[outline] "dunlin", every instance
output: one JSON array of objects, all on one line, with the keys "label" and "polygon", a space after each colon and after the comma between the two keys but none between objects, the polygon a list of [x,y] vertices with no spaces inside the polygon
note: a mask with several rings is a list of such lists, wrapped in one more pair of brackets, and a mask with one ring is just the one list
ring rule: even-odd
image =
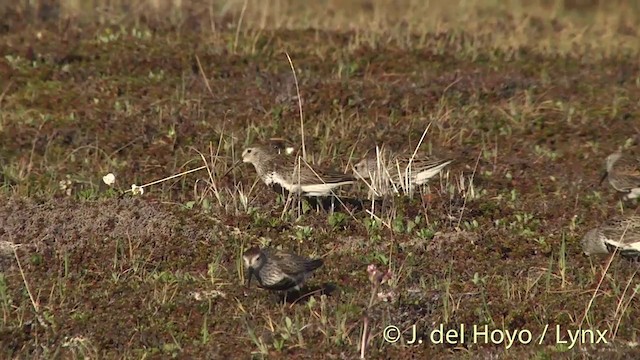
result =
[{"label": "dunlin", "polygon": [[640,196],[640,158],[629,155],[624,155],[620,152],[616,152],[606,157],[606,171],[602,177],[601,184],[606,179],[608,179],[609,183],[616,191],[626,193],[624,197],[627,200],[636,198]]},{"label": "dunlin", "polygon": [[249,274],[247,285],[250,286],[251,278],[255,277],[258,282],[260,287],[268,290],[281,291],[299,290],[311,273],[323,265],[322,259],[309,259],[292,253],[270,248],[262,248],[254,247],[243,253],[243,259],[245,266],[248,270]]},{"label": "dunlin", "polygon": [[621,256],[628,258],[638,258],[640,254],[640,215],[634,215],[630,216],[613,218],[605,222],[600,226],[587,232],[582,239],[581,243],[583,251],[586,255],[603,254],[608,254],[613,252],[617,249]]},{"label": "dunlin", "polygon": [[371,186],[376,192],[387,193],[391,191],[396,192],[402,190],[407,191],[413,187],[425,184],[430,179],[438,174],[448,165],[454,160],[450,159],[437,159],[432,157],[421,155],[412,156],[405,154],[395,154],[383,148],[378,151],[370,153],[360,161],[354,165],[354,174],[358,177],[364,180],[368,180],[372,182]]},{"label": "dunlin", "polygon": [[242,155],[243,162],[253,164],[259,176],[265,184],[270,186],[276,184],[290,192],[313,197],[330,195],[334,188],[353,183],[357,180],[353,176],[330,170],[325,170],[315,167],[311,167],[303,162],[298,162],[291,157],[284,156],[269,148],[257,146],[245,149]]}]

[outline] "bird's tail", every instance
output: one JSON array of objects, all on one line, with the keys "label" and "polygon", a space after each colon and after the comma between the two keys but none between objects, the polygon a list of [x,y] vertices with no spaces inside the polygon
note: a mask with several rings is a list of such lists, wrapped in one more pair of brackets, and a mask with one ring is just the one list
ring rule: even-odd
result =
[{"label": "bird's tail", "polygon": [[622,257],[628,260],[635,261],[640,261],[640,253],[637,249],[631,248],[626,248],[618,247],[614,245],[609,243],[605,243],[607,250],[611,253],[617,250],[621,257]]},{"label": "bird's tail", "polygon": [[307,271],[312,271],[322,266],[323,264],[323,260],[321,259],[313,259],[315,260],[310,260],[306,265]]},{"label": "bird's tail", "polygon": [[620,254],[623,258],[636,262],[640,262],[640,251],[633,249],[623,249],[625,250],[620,250]]}]

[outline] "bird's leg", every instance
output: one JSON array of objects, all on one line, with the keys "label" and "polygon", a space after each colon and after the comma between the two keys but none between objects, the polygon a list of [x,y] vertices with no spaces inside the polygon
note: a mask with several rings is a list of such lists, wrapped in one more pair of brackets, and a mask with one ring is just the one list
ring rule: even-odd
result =
[{"label": "bird's leg", "polygon": [[271,295],[276,298],[275,299],[276,303],[280,303],[281,302],[286,303],[286,295],[284,295],[280,292],[276,292],[275,295],[273,292]]},{"label": "bird's leg", "polygon": [[335,210],[335,205],[336,195],[332,194],[331,199],[331,213],[333,214]]},{"label": "bird's leg", "polygon": [[314,200],[316,207],[316,212],[320,212],[322,205],[321,197],[315,197]]},{"label": "bird's leg", "polygon": [[601,177],[598,185],[600,186],[608,176],[609,175],[607,171],[605,171],[602,175]]},{"label": "bird's leg", "polygon": [[297,206],[299,210],[299,215],[300,215],[304,212],[303,205],[304,198],[302,192],[297,192],[296,195]]}]

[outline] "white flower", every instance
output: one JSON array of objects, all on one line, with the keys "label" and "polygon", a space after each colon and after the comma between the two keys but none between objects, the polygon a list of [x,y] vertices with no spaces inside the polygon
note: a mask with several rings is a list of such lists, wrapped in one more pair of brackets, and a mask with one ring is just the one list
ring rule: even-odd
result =
[{"label": "white flower", "polygon": [[66,190],[72,185],[72,181],[70,179],[66,179],[64,180],[60,180],[59,182],[59,186],[60,190],[64,191]]},{"label": "white flower", "polygon": [[110,173],[102,177],[103,182],[107,185],[110,186],[112,186],[115,182],[115,175],[112,173]]},{"label": "white flower", "polygon": [[144,191],[143,187],[139,186],[135,185],[137,184],[132,184],[131,189],[133,195],[141,195],[145,192]]},{"label": "white flower", "polygon": [[285,149],[285,153],[288,155],[290,155],[294,152],[294,148],[292,147],[286,147]]},{"label": "white flower", "polygon": [[64,192],[67,196],[70,196],[72,192],[72,187],[73,183],[68,177],[67,179],[59,181],[59,186],[60,190]]},{"label": "white flower", "polygon": [[198,291],[190,292],[189,295],[198,301],[205,300],[209,300],[214,299],[219,297],[226,298],[226,294],[220,291],[216,290],[211,290],[209,291],[201,291],[203,292]]},{"label": "white flower", "polygon": [[378,299],[379,299],[385,302],[394,302],[396,298],[396,293],[392,290],[385,292],[378,292],[377,295]]}]

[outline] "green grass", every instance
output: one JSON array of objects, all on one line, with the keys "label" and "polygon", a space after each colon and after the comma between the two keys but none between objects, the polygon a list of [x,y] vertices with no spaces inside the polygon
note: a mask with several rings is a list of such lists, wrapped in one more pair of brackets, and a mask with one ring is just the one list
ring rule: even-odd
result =
[{"label": "green grass", "polygon": [[[0,343],[3,357],[56,358],[170,357],[315,358],[360,356],[365,318],[368,333],[367,358],[435,357],[440,358],[572,358],[584,356],[626,358],[637,356],[638,311],[636,267],[621,259],[584,258],[579,239],[589,229],[622,209],[611,188],[597,185],[607,155],[622,146],[633,149],[640,84],[637,69],[638,10],[625,2],[569,1],[528,2],[470,1],[402,2],[392,6],[378,1],[319,2],[303,6],[297,1],[160,4],[142,3],[123,13],[124,2],[111,2],[101,13],[71,0],[61,2],[58,13],[43,5],[0,7],[7,25],[0,30],[0,181]],[[316,210],[315,204],[276,194],[257,181],[253,167],[237,162],[244,147],[274,137],[286,137],[306,150],[307,162],[347,170],[367,151],[383,143],[394,149],[413,150],[428,128],[420,149],[456,158],[447,172],[410,198],[402,194],[359,209],[351,205],[332,213]],[[326,261],[309,283],[316,286],[328,283],[338,288],[330,296],[315,294],[306,302],[282,305],[273,294],[246,286],[240,253],[254,245],[280,247]],[[444,330],[488,325],[490,330],[532,332],[531,344],[435,344],[407,345],[413,324],[424,339],[442,324]],[[555,328],[607,331],[608,344],[570,346],[555,341]],[[371,283],[366,270],[371,263],[393,275],[379,287]],[[142,196],[123,191],[201,166],[206,168],[145,187]],[[341,200],[368,197],[366,184],[341,189]],[[402,329],[404,338],[393,344],[383,341],[383,329],[390,324]],[[287,53],[295,67],[302,101],[302,135],[300,110]],[[110,188],[101,179],[110,172],[117,179]],[[548,324],[549,332],[541,345],[536,341]],[[636,211],[624,203],[624,214]]]}]

